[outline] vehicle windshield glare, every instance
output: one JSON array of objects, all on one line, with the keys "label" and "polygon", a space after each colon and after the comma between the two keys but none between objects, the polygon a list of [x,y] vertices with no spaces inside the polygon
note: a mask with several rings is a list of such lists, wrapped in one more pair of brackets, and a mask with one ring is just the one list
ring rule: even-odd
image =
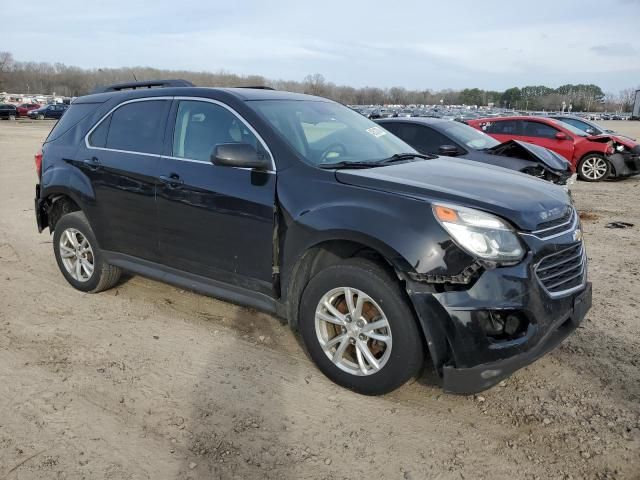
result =
[{"label": "vehicle windshield glare", "polygon": [[589,136],[589,134],[566,122],[561,121],[552,119],[549,120],[556,122],[562,126],[562,128],[564,128],[569,131],[573,134],[578,136],[585,137]]},{"label": "vehicle windshield glare", "polygon": [[492,137],[470,126],[456,122],[451,122],[451,125],[445,127],[445,130],[448,135],[460,143],[474,150],[482,150],[491,148],[501,143]]},{"label": "vehicle windshield glare", "polygon": [[305,161],[315,166],[338,163],[365,163],[382,161],[396,154],[409,153],[418,153],[413,148],[377,124],[348,108],[334,102],[297,100],[264,100],[246,102],[255,110],[302,156]]}]

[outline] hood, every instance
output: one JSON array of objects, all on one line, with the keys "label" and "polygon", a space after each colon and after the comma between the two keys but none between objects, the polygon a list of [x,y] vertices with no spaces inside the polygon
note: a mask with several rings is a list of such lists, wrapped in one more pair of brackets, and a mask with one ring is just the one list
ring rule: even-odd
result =
[{"label": "hood", "polygon": [[590,141],[597,142],[605,143],[610,142],[614,142],[619,143],[626,146],[631,149],[638,144],[636,141],[630,138],[623,135],[613,134],[603,134],[601,135],[596,135],[587,137],[583,137]]},{"label": "hood", "polygon": [[436,159],[417,161],[367,169],[349,170],[337,170],[335,174],[338,181],[345,184],[409,196],[430,202],[447,202],[487,211],[505,218],[523,230],[535,230],[539,224],[562,217],[570,206],[569,196],[563,188],[552,183],[517,172],[476,162],[446,157],[440,157]]},{"label": "hood", "polygon": [[525,159],[542,163],[546,167],[554,171],[560,172],[564,172],[571,169],[571,165],[565,158],[546,148],[517,140],[509,140],[486,150],[487,152],[492,154]]}]

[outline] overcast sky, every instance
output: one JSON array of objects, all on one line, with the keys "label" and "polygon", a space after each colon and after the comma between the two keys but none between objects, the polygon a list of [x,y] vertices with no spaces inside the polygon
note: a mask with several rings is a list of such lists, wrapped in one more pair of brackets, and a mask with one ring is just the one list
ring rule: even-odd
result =
[{"label": "overcast sky", "polygon": [[60,62],[85,67],[152,66],[162,68],[217,71],[221,69],[240,74],[260,74],[273,79],[301,80],[308,73],[322,73],[328,81],[355,86],[403,86],[407,88],[431,89],[475,87],[500,90],[513,86],[544,84],[554,87],[566,83],[596,83],[609,92],[640,85],[640,0],[512,0],[384,1],[318,0],[270,1],[212,0],[115,0],[105,1],[71,0],[48,1],[3,0],[4,19],[0,32],[0,50],[9,50],[17,60]]}]

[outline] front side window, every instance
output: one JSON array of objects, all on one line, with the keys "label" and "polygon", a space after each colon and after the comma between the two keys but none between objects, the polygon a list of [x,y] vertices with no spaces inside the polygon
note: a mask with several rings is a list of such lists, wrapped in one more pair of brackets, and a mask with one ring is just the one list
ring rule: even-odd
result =
[{"label": "front side window", "polygon": [[209,161],[215,149],[216,145],[228,143],[245,143],[252,146],[261,153],[266,155],[266,152],[257,138],[241,120],[224,107],[210,102],[191,100],[184,100],[179,103],[176,119],[173,140],[173,157],[205,161]]},{"label": "front side window", "polygon": [[456,122],[449,122],[451,125],[444,127],[445,132],[459,143],[464,145],[469,148],[476,150],[483,150],[494,147],[500,143],[492,137],[470,126]]},{"label": "front side window", "polygon": [[417,153],[414,149],[398,138],[370,120],[348,108],[336,103],[330,102],[306,100],[257,100],[247,102],[304,160],[313,165],[341,162],[373,162],[386,159],[395,154],[406,153]]},{"label": "front side window", "polygon": [[563,128],[580,137],[588,137],[589,135],[583,130],[587,130],[580,127],[572,124],[564,120],[560,121],[561,120],[551,120],[552,122],[556,122],[562,125]]},{"label": "front side window", "polygon": [[125,104],[114,111],[110,116],[110,123],[106,139],[106,148],[117,150],[145,153],[161,154],[164,132],[163,128],[166,114],[167,100],[154,100],[152,101],[142,101]]},{"label": "front side window", "polygon": [[553,139],[558,132],[556,128],[550,126],[544,123],[533,121],[524,121],[524,135],[529,136],[541,138],[546,138]]},{"label": "front side window", "polygon": [[437,154],[440,146],[451,144],[451,141],[441,134],[435,131],[429,127],[410,123],[396,122],[390,122],[382,125],[387,129],[412,146],[422,153],[426,153]]}]

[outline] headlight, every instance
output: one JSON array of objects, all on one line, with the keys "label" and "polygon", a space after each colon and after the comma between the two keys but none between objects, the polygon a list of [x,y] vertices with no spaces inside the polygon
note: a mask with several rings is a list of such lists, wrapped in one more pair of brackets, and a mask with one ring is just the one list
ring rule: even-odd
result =
[{"label": "headlight", "polygon": [[470,208],[448,205],[434,204],[432,208],[436,219],[453,238],[459,246],[475,257],[500,263],[514,263],[520,260],[524,254],[524,249],[514,229],[505,221],[493,215]]}]

